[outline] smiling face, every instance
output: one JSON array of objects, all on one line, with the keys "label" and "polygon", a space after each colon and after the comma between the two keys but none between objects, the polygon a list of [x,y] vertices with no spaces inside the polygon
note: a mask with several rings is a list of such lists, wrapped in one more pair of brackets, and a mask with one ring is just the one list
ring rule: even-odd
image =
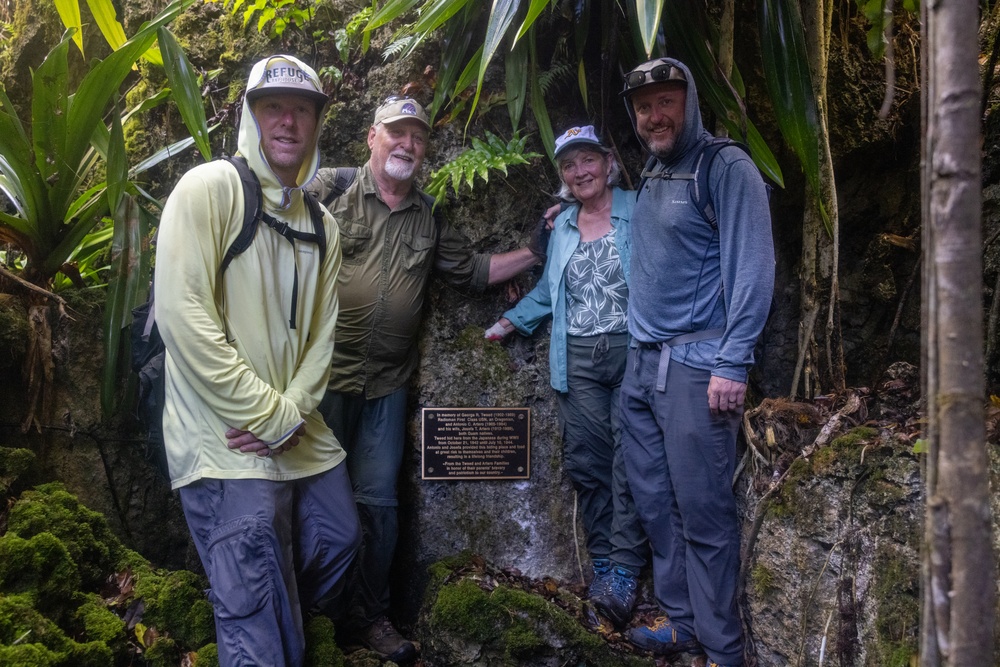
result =
[{"label": "smiling face", "polygon": [[303,163],[315,148],[315,134],[318,121],[316,103],[305,96],[281,94],[262,96],[253,102],[252,110],[259,126],[261,148],[272,170],[286,187],[296,187],[299,172]]},{"label": "smiling face", "polygon": [[631,96],[631,102],[635,115],[637,134],[647,145],[653,154],[661,158],[666,158],[674,148],[684,126],[686,95],[686,85],[669,82],[645,86],[636,90]]},{"label": "smiling face", "polygon": [[581,148],[574,150],[568,150],[564,156],[560,156],[559,163],[560,176],[572,194],[578,201],[585,202],[603,196],[608,186],[608,176],[610,172],[612,156],[589,148]]},{"label": "smiling face", "polygon": [[414,119],[405,119],[390,123],[380,123],[369,129],[368,144],[371,151],[371,164],[377,180],[389,180],[409,185],[417,175],[424,159],[428,137],[428,131],[422,123]]}]

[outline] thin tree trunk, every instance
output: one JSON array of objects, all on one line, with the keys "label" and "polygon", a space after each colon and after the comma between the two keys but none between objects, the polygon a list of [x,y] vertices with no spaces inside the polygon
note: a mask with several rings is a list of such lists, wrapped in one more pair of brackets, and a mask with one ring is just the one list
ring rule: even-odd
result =
[{"label": "thin tree trunk", "polygon": [[[809,54],[809,65],[819,117],[820,191],[816,193],[807,185],[806,192],[807,207],[803,217],[803,243],[800,273],[800,310],[799,353],[791,389],[792,396],[799,394],[800,377],[804,382],[805,388],[801,395],[809,397],[822,393],[824,385],[841,392],[845,387],[843,353],[840,329],[839,300],[839,218],[831,150],[829,144],[827,95],[827,71],[832,25],[833,0],[811,0],[803,5],[803,23]],[[831,232],[827,231],[820,210],[820,204],[827,213]],[[826,317],[820,320],[819,313],[826,311]],[[820,349],[825,352],[821,356],[814,352]]]},{"label": "thin tree trunk", "polygon": [[928,665],[944,664],[959,667],[993,662],[996,569],[992,547],[984,416],[982,273],[980,117],[980,88],[977,45],[978,3],[974,0],[931,3],[925,9],[927,64],[925,108],[928,142],[924,159],[926,219],[930,243],[926,245],[929,295],[927,354],[929,415],[935,427],[927,501],[929,545],[924,567],[925,622],[934,623],[920,652]]}]

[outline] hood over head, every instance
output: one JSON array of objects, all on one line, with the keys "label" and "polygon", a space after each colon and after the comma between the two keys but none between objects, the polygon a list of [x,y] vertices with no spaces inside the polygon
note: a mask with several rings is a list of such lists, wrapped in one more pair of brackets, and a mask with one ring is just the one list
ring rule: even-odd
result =
[{"label": "hood over head", "polygon": [[683,127],[674,147],[668,156],[659,158],[665,164],[673,163],[698,144],[706,133],[703,126],[696,85],[692,73],[684,63],[673,58],[662,57],[649,60],[639,65],[625,75],[625,81],[622,96],[633,128],[640,143],[647,152],[651,152],[647,144],[638,133],[636,119],[631,99],[634,92],[642,88],[667,82],[683,82],[686,86],[686,96]]},{"label": "hood over head", "polygon": [[284,209],[291,205],[291,195],[294,190],[299,190],[316,175],[320,162],[318,138],[322,128],[321,122],[317,122],[316,131],[311,140],[313,149],[301,166],[294,188],[284,187],[269,165],[262,149],[259,125],[251,107],[254,100],[265,95],[286,93],[304,96],[316,102],[318,120],[322,120],[322,112],[329,98],[322,92],[322,86],[315,70],[291,55],[273,55],[256,63],[251,70],[247,83],[238,135],[238,154],[244,156],[260,181],[265,200],[273,209]]}]

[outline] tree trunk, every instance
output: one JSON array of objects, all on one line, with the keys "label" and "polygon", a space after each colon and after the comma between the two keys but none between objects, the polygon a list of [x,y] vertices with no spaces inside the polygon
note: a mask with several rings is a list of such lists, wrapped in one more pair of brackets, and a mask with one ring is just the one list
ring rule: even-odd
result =
[{"label": "tree trunk", "polygon": [[[803,5],[803,24],[809,52],[809,64],[819,121],[820,193],[807,186],[806,191],[807,207],[803,217],[803,246],[800,273],[800,313],[799,354],[791,390],[791,395],[815,396],[826,390],[842,391],[845,387],[844,367],[839,306],[839,222],[835,179],[829,142],[827,96],[827,67],[832,25],[833,0],[811,0]],[[827,212],[831,231],[826,230],[819,205]],[[801,377],[803,391],[799,391]],[[826,316],[820,321],[821,312]]]},{"label": "tree trunk", "polygon": [[929,430],[926,549],[924,563],[924,618],[921,663],[927,665],[993,664],[996,569],[992,548],[984,416],[981,205],[980,98],[977,39],[978,3],[974,0],[956,0],[946,3],[922,3],[926,28],[924,106],[926,133],[924,164],[926,325],[925,356]]}]

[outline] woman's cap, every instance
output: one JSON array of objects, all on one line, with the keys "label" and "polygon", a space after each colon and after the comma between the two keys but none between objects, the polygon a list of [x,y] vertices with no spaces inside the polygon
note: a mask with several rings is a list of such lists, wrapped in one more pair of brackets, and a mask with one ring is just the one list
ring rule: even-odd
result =
[{"label": "woman's cap", "polygon": [[578,148],[589,145],[596,148],[602,153],[607,151],[596,136],[595,130],[592,125],[570,127],[561,135],[555,139],[555,146],[554,157],[558,158],[560,154],[571,148]]}]

